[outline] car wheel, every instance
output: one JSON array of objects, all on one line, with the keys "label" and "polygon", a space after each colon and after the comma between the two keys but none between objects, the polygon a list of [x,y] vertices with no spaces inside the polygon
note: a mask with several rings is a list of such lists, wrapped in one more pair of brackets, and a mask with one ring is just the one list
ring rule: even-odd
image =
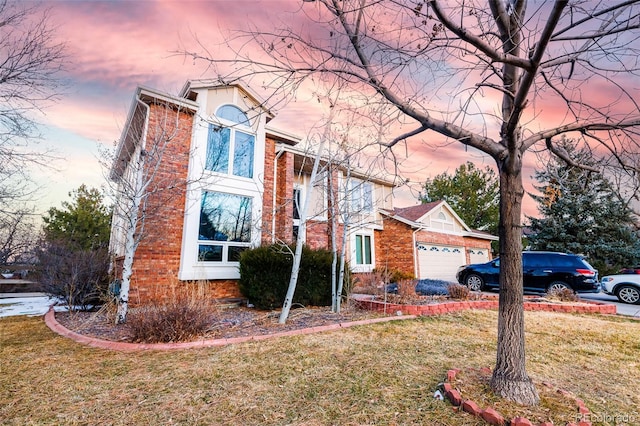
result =
[{"label": "car wheel", "polygon": [[561,281],[554,281],[548,286],[547,291],[547,292],[558,291],[562,291],[566,289],[571,290],[572,290],[570,286],[567,284]]},{"label": "car wheel", "polygon": [[616,291],[616,295],[621,302],[632,304],[640,304],[640,289],[632,286],[620,286]]},{"label": "car wheel", "polygon": [[465,279],[465,285],[472,291],[479,291],[483,290],[484,286],[484,280],[479,275],[475,274],[469,274]]}]

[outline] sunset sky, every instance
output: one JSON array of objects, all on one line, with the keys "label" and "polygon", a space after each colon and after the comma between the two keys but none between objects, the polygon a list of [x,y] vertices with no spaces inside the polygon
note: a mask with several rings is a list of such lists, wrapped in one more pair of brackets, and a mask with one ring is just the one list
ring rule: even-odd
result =
[{"label": "sunset sky", "polygon": [[[173,52],[195,46],[196,37],[214,53],[227,36],[230,29],[246,29],[249,22],[256,27],[269,28],[277,25],[278,21],[296,22],[300,1],[256,0],[165,1],[156,0],[87,1],[45,0],[44,4],[50,8],[59,39],[67,44],[69,59],[67,69],[62,76],[68,85],[59,101],[46,108],[44,116],[36,118],[42,123],[44,140],[37,145],[37,149],[51,149],[61,159],[53,163],[53,169],[37,170],[32,174],[45,186],[38,206],[42,213],[68,199],[67,193],[82,184],[98,187],[104,184],[104,171],[98,162],[98,146],[112,147],[119,137],[136,87],[140,84],[176,95],[186,80],[212,77],[202,63],[195,63]],[[419,183],[442,172],[452,172],[469,158],[478,166],[493,165],[492,160],[477,153],[443,149],[435,151],[433,147],[444,142],[439,136],[429,132],[423,138],[433,138],[431,147],[418,143],[412,146],[412,157],[405,164],[405,173],[414,183],[413,193],[406,189],[400,190],[395,205],[401,207],[417,204],[415,194]],[[272,123],[278,127],[305,136],[305,124],[315,121],[319,117],[300,117],[307,108],[299,104],[276,111],[277,117]],[[536,214],[536,207],[529,200],[524,213]],[[533,157],[525,173],[525,179],[533,174]],[[526,188],[532,190],[530,182]]]}]

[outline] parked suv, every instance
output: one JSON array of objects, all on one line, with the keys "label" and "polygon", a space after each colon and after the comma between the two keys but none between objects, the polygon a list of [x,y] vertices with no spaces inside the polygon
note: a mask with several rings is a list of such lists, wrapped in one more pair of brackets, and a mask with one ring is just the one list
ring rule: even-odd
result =
[{"label": "parked suv", "polygon": [[[570,288],[576,292],[593,293],[599,292],[598,272],[585,260],[581,256],[570,254],[554,252],[545,252],[525,251],[523,255],[523,283],[525,291],[542,292],[557,289]],[[456,275],[457,281],[473,290],[478,291],[489,288],[499,288],[499,282],[500,260],[497,258],[489,262],[481,264],[464,265],[459,268]]]}]

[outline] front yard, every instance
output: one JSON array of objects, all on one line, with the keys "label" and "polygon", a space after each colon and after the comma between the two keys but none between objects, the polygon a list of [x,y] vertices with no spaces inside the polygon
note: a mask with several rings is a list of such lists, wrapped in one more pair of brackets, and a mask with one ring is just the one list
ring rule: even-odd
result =
[{"label": "front yard", "polygon": [[[0,424],[157,424],[222,425],[332,425],[394,424],[403,425],[484,425],[484,421],[464,413],[456,413],[448,403],[433,398],[434,391],[450,368],[492,367],[494,363],[497,315],[495,311],[469,311],[461,313],[351,328],[333,332],[275,339],[221,347],[163,352],[114,352],[86,347],[52,333],[39,318],[19,317],[0,319]],[[606,419],[618,415],[640,422],[640,362],[640,322],[609,316],[526,312],[528,371],[536,383],[548,382],[582,399],[595,418]],[[577,419],[567,412],[546,408],[544,404],[537,410],[559,425]],[[501,410],[508,417],[519,414]],[[605,421],[596,425],[617,424]]]}]

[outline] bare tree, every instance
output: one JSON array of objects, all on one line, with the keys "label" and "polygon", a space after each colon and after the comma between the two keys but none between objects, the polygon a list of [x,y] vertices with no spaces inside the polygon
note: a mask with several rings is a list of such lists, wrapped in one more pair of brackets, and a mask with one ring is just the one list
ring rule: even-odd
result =
[{"label": "bare tree", "polygon": [[29,167],[35,165],[44,166],[49,160],[48,156],[35,152],[27,145],[39,137],[34,116],[55,99],[57,92],[60,88],[60,81],[56,78],[65,60],[64,44],[54,42],[54,32],[48,21],[47,11],[40,13],[37,7],[26,7],[18,1],[0,0],[0,222],[4,231],[0,235],[0,246],[17,248],[14,244],[25,239],[18,233],[24,232],[24,224],[28,217],[25,213],[24,205],[34,195],[35,187],[29,176]]},{"label": "bare tree", "polygon": [[10,214],[0,215],[0,267],[18,261],[28,259],[33,248],[37,237],[34,225],[32,222],[33,213],[31,209],[23,208]]},{"label": "bare tree", "polygon": [[[429,130],[494,158],[500,175],[500,218],[499,229],[501,262],[497,360],[490,385],[497,394],[526,405],[537,404],[539,397],[525,369],[525,352],[521,244],[523,184],[522,168],[527,152],[544,149],[572,164],[572,159],[556,147],[555,137],[566,134],[608,159],[625,160],[625,153],[638,151],[637,139],[640,120],[637,86],[640,20],[637,0],[610,2],[574,0],[531,3],[525,0],[491,0],[487,3],[473,0],[444,1],[366,0],[319,0],[301,2],[297,16],[305,15],[305,24],[294,28],[290,21],[279,29],[257,29],[239,34],[243,47],[227,59],[186,52],[194,58],[207,61],[225,83],[238,78],[258,81],[283,97],[312,81],[314,85],[339,79],[348,82],[353,91],[366,94],[388,104],[388,118],[405,127],[384,145],[390,149]],[[453,150],[463,162],[469,154],[465,151]],[[231,73],[225,72],[229,63],[235,66]],[[231,39],[231,50],[238,40]]]},{"label": "bare tree", "polygon": [[[126,322],[129,300],[130,283],[133,272],[134,260],[139,244],[150,235],[146,231],[147,225],[161,229],[163,219],[172,205],[171,201],[177,197],[184,197],[189,183],[186,174],[186,168],[189,163],[191,154],[189,144],[181,145],[190,140],[193,110],[174,102],[168,101],[140,89],[130,112],[117,152],[113,155],[104,154],[104,165],[110,169],[110,177],[115,200],[110,252],[116,257],[117,268],[121,268],[122,274],[118,298],[117,324]],[[176,165],[184,166],[184,176],[177,176]]]}]

